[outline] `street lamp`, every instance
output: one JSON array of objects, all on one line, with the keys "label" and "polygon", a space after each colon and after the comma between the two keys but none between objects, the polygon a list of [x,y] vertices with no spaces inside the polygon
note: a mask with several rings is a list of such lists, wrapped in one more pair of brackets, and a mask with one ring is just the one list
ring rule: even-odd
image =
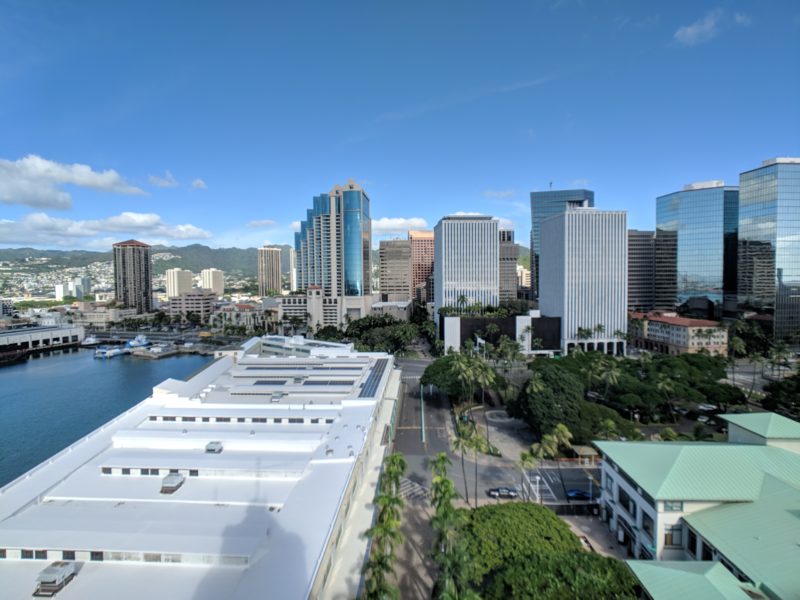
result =
[{"label": "street lamp", "polygon": [[536,496],[537,502],[541,504],[541,499],[539,491],[539,486],[540,476],[536,474],[535,478],[536,488]]}]

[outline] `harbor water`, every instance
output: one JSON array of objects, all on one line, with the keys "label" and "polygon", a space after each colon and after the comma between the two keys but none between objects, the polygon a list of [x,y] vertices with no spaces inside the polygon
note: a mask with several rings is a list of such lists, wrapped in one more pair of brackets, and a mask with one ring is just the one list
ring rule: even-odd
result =
[{"label": "harbor water", "polygon": [[157,360],[144,360],[129,356],[119,356],[105,360],[95,360],[93,349],[73,349],[32,358],[24,362],[0,367],[0,488],[4,485],[150,395],[154,386],[167,378],[186,379],[209,363],[212,357],[193,355],[183,355]]}]

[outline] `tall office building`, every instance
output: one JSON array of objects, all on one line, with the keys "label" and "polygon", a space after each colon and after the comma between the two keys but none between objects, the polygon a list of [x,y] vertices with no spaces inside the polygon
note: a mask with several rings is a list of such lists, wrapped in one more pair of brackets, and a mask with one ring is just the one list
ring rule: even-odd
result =
[{"label": "tall office building", "polygon": [[411,243],[411,276],[412,292],[415,298],[423,302],[433,302],[433,289],[427,283],[433,272],[434,260],[434,232],[429,230],[409,230],[408,237]]},{"label": "tall office building", "polygon": [[519,247],[514,241],[514,230],[501,229],[499,232],[499,298],[500,302],[515,300],[517,299],[517,273],[516,269],[519,253]]},{"label": "tall office building", "polygon": [[165,270],[166,286],[166,293],[168,298],[172,298],[177,297],[182,294],[191,291],[193,287],[193,275],[191,271],[178,268],[174,268]]},{"label": "tall office building", "polygon": [[761,322],[772,322],[773,338],[786,340],[800,334],[800,158],[775,158],[763,162],[761,167],[742,173],[740,179],[738,247],[738,295],[739,307],[747,317],[749,312],[761,315]]},{"label": "tall office building", "polygon": [[687,185],[683,190],[658,197],[656,203],[656,277],[655,300],[656,309],[677,309],[683,313],[711,319],[733,314],[736,308],[736,273],[737,255],[736,238],[738,226],[739,194],[738,188],[724,185],[722,181],[715,180]]},{"label": "tall office building", "polygon": [[288,253],[288,291],[292,292],[298,290],[297,283],[298,285],[297,274],[297,261],[295,249],[290,247],[286,249]]},{"label": "tall office building", "polygon": [[539,306],[543,316],[561,318],[561,349],[566,352],[577,346],[612,354],[625,354],[624,334],[627,330],[627,238],[626,213],[621,211],[601,211],[591,208],[577,208],[553,215],[541,222],[541,269]]},{"label": "tall office building", "polygon": [[258,282],[259,296],[266,296],[280,293],[282,286],[281,257],[281,252],[280,248],[270,247],[262,247],[258,249]]},{"label": "tall office building", "polygon": [[116,301],[128,308],[135,308],[138,314],[152,312],[153,301],[151,271],[151,246],[136,240],[128,240],[113,244],[113,258]]},{"label": "tall office building", "polygon": [[325,296],[366,296],[371,294],[371,232],[370,201],[365,191],[350,179],[345,186],[336,186],[328,193],[313,197],[313,208],[307,210],[306,217],[300,224],[300,231],[295,233],[295,241],[298,287],[304,289],[319,285]]},{"label": "tall office building", "polygon": [[382,301],[407,301],[412,299],[412,252],[410,240],[381,240],[379,246],[380,278],[380,293]]},{"label": "tall office building", "polygon": [[201,287],[204,289],[208,289],[213,291],[218,298],[224,295],[224,271],[213,268],[209,268],[201,271]]},{"label": "tall office building", "polygon": [[540,230],[542,221],[550,216],[561,213],[571,208],[594,207],[594,192],[586,189],[574,189],[572,190],[553,190],[534,192],[530,192],[531,214],[530,260],[532,294],[534,298],[539,298],[539,257],[541,250],[541,235]]},{"label": "tall office building", "polygon": [[434,315],[443,307],[462,307],[479,303],[483,306],[497,306],[499,302],[499,232],[498,221],[489,216],[473,216],[451,215],[441,219],[435,227],[434,288]]},{"label": "tall office building", "polygon": [[628,230],[628,310],[647,312],[653,309],[654,305],[655,283],[655,231]]}]

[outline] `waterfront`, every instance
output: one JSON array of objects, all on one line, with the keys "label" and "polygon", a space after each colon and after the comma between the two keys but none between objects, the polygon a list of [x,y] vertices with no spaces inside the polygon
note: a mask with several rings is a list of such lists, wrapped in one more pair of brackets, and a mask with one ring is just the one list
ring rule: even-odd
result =
[{"label": "waterfront", "polygon": [[211,361],[210,356],[184,355],[158,360],[143,360],[128,356],[121,356],[106,360],[94,360],[94,350],[78,349],[31,358],[22,363],[0,367],[0,482],[2,486],[150,395],[153,386],[168,378],[185,379]]}]

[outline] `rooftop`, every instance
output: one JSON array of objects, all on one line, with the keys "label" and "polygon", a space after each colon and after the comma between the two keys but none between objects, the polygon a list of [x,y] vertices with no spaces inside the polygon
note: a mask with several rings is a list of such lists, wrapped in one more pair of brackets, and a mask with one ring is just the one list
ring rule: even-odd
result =
[{"label": "rooftop", "polygon": [[630,312],[631,317],[635,319],[647,319],[648,321],[659,322],[686,327],[698,327],[711,328],[720,327],[720,322],[702,319],[696,319],[684,317],[654,313]]},{"label": "rooftop", "polygon": [[715,188],[724,187],[725,185],[724,180],[707,180],[709,181],[704,181],[687,184],[683,187],[683,191],[691,191],[705,189],[711,189]]},{"label": "rooftop", "polygon": [[150,248],[151,246],[137,240],[132,239],[124,241],[115,243],[114,242],[113,246],[135,246],[139,247]]},{"label": "rooftop", "polygon": [[768,412],[762,413],[732,414],[722,414],[720,417],[733,424],[741,428],[754,433],[764,438],[771,439],[800,439],[800,423],[774,413]]},{"label": "rooftop", "polygon": [[754,596],[749,595],[744,590],[752,591],[752,587],[741,583],[720,562],[702,561],[658,561],[640,560],[638,561],[627,561],[628,566],[643,585],[653,600],[684,600],[692,598],[701,598],[705,600],[753,600]]}]

